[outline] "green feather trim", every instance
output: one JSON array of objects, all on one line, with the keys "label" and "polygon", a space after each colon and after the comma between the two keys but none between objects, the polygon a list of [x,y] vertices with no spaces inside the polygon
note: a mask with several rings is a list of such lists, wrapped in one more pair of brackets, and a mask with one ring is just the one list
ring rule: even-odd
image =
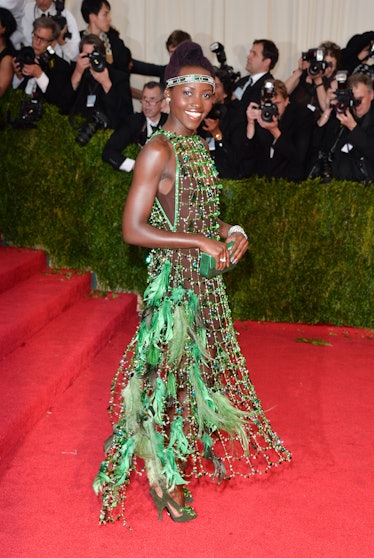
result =
[{"label": "green feather trim", "polygon": [[174,373],[170,372],[169,372],[167,380],[166,395],[171,398],[175,399],[176,397],[176,379]]},{"label": "green feather trim", "polygon": [[226,396],[219,392],[209,389],[203,381],[198,366],[194,365],[190,372],[190,376],[194,389],[197,407],[197,419],[199,427],[199,437],[207,427],[210,431],[220,430],[224,430],[232,436],[237,435],[239,438],[244,450],[247,451],[248,445],[248,440],[245,432],[244,425],[247,416],[246,413],[233,406]]},{"label": "green feather trim", "polygon": [[185,484],[185,481],[181,475],[176,464],[175,457],[174,449],[171,447],[167,447],[164,452],[165,461],[163,466],[162,473],[165,478],[167,486],[169,490],[173,490],[175,487],[175,485]]},{"label": "green feather trim", "polygon": [[169,280],[171,265],[171,261],[166,261],[163,266],[158,276],[149,284],[144,293],[144,301],[149,305],[154,306],[158,306],[167,289],[169,284]]},{"label": "green feather trim", "polygon": [[139,418],[142,412],[142,402],[141,398],[142,384],[142,380],[136,376],[134,374],[129,380],[127,385],[123,392],[124,403],[126,412],[125,414],[126,422],[126,430],[129,435],[133,434],[137,430],[138,426]]},{"label": "green feather trim", "polygon": [[119,452],[121,456],[117,468],[115,472],[115,476],[117,479],[115,485],[118,486],[124,483],[127,478],[129,474],[130,468],[132,464],[132,458],[135,450],[136,444],[136,435],[133,435],[126,441],[120,449]]},{"label": "green feather trim", "polygon": [[164,323],[163,316],[161,311],[155,309],[152,318],[150,328],[150,333],[152,341],[153,344],[156,345],[162,341],[161,338],[161,332],[163,329],[165,324]]},{"label": "green feather trim", "polygon": [[188,441],[183,431],[183,420],[181,416],[176,416],[172,422],[171,429],[170,438],[168,446],[170,447],[175,446],[175,449],[181,459],[181,455],[186,455],[190,453]]},{"label": "green feather trim", "polygon": [[152,366],[156,366],[159,362],[161,354],[160,350],[156,345],[152,344],[153,345],[150,345],[146,352],[146,361]]},{"label": "green feather trim", "polygon": [[183,299],[185,295],[185,290],[181,285],[177,287],[176,287],[172,290],[171,297],[172,302],[175,304],[176,304],[180,303]]},{"label": "green feather trim", "polygon": [[189,290],[188,295],[189,295],[188,300],[186,307],[186,310],[188,321],[191,324],[195,323],[196,316],[199,314],[199,308],[198,299],[194,292]]},{"label": "green feather trim", "polygon": [[231,436],[237,435],[245,452],[248,452],[248,440],[244,426],[246,422],[247,414],[234,406],[231,403],[225,395],[218,391],[211,391],[211,396],[214,402],[217,414],[220,419],[219,423],[217,425],[218,428],[226,431]]},{"label": "green feather trim", "polygon": [[138,330],[137,335],[138,343],[141,347],[142,346],[149,343],[150,334],[149,332],[149,328],[145,320],[141,321]]},{"label": "green feather trim", "polygon": [[98,473],[94,480],[93,484],[93,488],[96,495],[98,495],[103,489],[105,485],[105,484],[110,483],[110,478],[105,472],[106,469],[107,471],[107,467],[105,462],[104,461],[101,465]]},{"label": "green feather trim", "polygon": [[172,338],[169,343],[169,362],[178,366],[185,351],[185,346],[187,338],[187,320],[185,311],[182,305],[177,305],[174,310],[173,317],[173,334]]},{"label": "green feather trim", "polygon": [[157,424],[162,425],[163,421],[163,415],[165,404],[165,396],[166,388],[164,382],[158,377],[156,380],[154,389],[151,398],[150,398],[154,413],[154,420]]},{"label": "green feather trim", "polygon": [[147,466],[147,462],[158,480],[162,475],[162,466],[164,443],[162,435],[155,430],[153,419],[150,419],[143,421],[142,426],[137,435],[136,444],[136,454],[145,460]]},{"label": "green feather trim", "polygon": [[164,302],[162,304],[160,311],[162,314],[162,318],[165,329],[164,334],[164,340],[166,344],[172,339],[173,333],[173,316],[171,310],[171,302],[169,298],[165,298]]}]

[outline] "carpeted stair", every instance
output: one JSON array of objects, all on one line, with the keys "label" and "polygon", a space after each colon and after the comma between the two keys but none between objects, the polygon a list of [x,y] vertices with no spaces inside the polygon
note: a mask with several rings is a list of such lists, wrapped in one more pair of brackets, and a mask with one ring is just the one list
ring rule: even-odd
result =
[{"label": "carpeted stair", "polygon": [[98,292],[91,292],[91,277],[89,273],[66,270],[58,270],[47,267],[46,255],[42,251],[1,246],[0,252],[0,389],[2,404],[0,410],[0,467],[7,461],[24,437],[53,403],[57,397],[67,389],[116,332],[123,327],[136,310],[136,295],[118,294],[103,295]]}]

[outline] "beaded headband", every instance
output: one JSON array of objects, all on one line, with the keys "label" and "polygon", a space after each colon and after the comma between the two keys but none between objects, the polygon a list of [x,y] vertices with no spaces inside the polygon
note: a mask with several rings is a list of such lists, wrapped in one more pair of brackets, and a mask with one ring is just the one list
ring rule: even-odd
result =
[{"label": "beaded headband", "polygon": [[187,83],[191,83],[195,82],[206,83],[212,86],[214,93],[215,91],[215,81],[213,77],[207,75],[199,74],[189,74],[187,75],[183,75],[174,77],[166,80],[166,88],[168,88]]}]

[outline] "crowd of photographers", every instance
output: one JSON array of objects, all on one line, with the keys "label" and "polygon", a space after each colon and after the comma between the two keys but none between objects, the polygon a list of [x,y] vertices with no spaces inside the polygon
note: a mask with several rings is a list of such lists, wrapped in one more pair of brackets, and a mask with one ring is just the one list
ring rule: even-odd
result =
[{"label": "crowd of photographers", "polygon": [[[254,40],[247,57],[245,78],[228,65],[223,45],[217,42],[209,46],[217,59],[215,104],[198,131],[206,140],[221,178],[240,179],[255,175],[299,181],[318,176],[328,182],[331,178],[370,182],[374,182],[374,30],[353,36],[343,49],[329,40],[300,54],[296,70],[283,82],[274,75],[280,52],[274,42],[268,39]],[[10,86],[26,91],[18,115],[8,115],[9,124],[15,127],[31,127],[43,116],[43,102],[53,103],[67,116],[76,134],[76,140],[83,148],[99,129],[109,128],[115,130],[103,153],[103,160],[120,170],[131,171],[134,163],[123,156],[123,149],[132,141],[142,146],[146,140],[166,119],[167,106],[163,101],[163,77],[165,66],[134,60],[130,51],[111,24],[111,8],[108,0],[82,0],[81,13],[88,27],[79,33],[74,16],[64,7],[64,0],[37,0],[24,4],[24,0],[0,0],[0,98]],[[166,46],[170,54],[180,42],[192,39],[187,32],[176,30],[169,37]],[[157,79],[146,83],[141,91],[131,87],[131,73],[147,75]],[[140,99],[141,112],[134,115],[133,98]]]}]

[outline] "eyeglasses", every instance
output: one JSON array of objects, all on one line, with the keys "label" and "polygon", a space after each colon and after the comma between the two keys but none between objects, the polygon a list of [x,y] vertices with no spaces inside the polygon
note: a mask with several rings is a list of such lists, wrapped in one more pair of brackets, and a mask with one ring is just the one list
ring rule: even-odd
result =
[{"label": "eyeglasses", "polygon": [[35,32],[33,32],[33,38],[41,43],[48,43],[52,42],[52,39],[47,39],[40,36]]},{"label": "eyeglasses", "polygon": [[162,99],[157,100],[157,99],[152,98],[150,99],[143,97],[142,96],[141,101],[142,103],[151,105],[155,105],[162,102]]}]

